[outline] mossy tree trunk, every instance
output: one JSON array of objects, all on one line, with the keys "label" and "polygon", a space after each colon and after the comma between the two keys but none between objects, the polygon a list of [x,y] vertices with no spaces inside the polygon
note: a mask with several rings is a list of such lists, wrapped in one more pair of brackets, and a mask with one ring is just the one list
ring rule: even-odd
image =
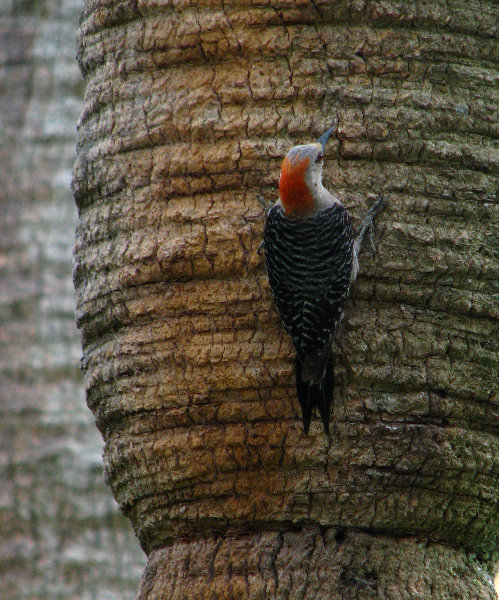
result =
[{"label": "mossy tree trunk", "polygon": [[[370,2],[345,1],[183,2],[88,0],[81,24],[80,64],[87,83],[86,106],[81,120],[74,187],[80,220],[76,236],[75,275],[88,400],[105,440],[106,477],[124,513],[129,517],[149,558],[139,598],[376,598],[493,599],[489,572],[498,543],[497,311],[492,292],[498,264],[492,249],[498,160],[493,138],[497,133],[497,6],[494,1]],[[389,194],[391,204],[378,221],[379,252],[375,262],[363,255],[360,274],[335,349],[339,366],[330,440],[315,420],[308,438],[303,435],[294,387],[292,348],[273,308],[258,247],[263,225],[257,193],[275,199],[280,161],[290,145],[316,139],[336,119],[339,125],[325,164],[326,183],[339,194],[355,218],[366,212],[368,193]]]}]

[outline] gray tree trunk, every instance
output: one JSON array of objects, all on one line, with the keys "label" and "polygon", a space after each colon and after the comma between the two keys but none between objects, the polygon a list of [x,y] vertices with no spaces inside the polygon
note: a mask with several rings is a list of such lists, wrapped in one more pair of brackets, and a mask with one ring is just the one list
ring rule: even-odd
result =
[{"label": "gray tree trunk", "polygon": [[102,477],[102,445],[85,402],[79,364],[80,354],[79,337],[74,324],[74,293],[71,274],[71,260],[76,216],[70,190],[71,170],[75,152],[75,125],[82,106],[83,86],[75,59],[75,31],[81,4],[77,0],[17,2],[0,1],[0,463],[0,596],[1,600],[134,598],[144,561],[131,529],[120,515]]},{"label": "gray tree trunk", "polygon": [[[74,189],[79,211],[75,258],[75,276],[88,400],[105,440],[105,475],[124,513],[130,518],[149,560],[141,585],[140,600],[204,598],[409,599],[494,599],[491,572],[498,548],[497,309],[493,294],[499,266],[493,250],[497,212],[497,2],[491,1],[374,2],[281,0],[274,2],[178,2],[93,0],[87,3],[81,26],[80,61],[87,88],[80,130]],[[326,179],[357,218],[366,211],[368,193],[382,192],[390,196],[390,205],[378,222],[379,253],[374,264],[365,256],[336,347],[338,375],[333,414],[334,433],[328,440],[316,420],[308,437],[303,436],[294,386],[292,347],[275,314],[258,248],[263,224],[257,193],[276,198],[280,162],[291,145],[316,139],[336,119],[339,125],[325,164]]]}]

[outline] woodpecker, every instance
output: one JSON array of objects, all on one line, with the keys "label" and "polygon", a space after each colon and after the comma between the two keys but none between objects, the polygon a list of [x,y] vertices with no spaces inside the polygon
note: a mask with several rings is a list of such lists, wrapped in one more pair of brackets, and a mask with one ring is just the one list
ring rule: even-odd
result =
[{"label": "woodpecker", "polygon": [[351,283],[355,280],[358,270],[358,255],[365,232],[371,231],[374,218],[384,205],[385,199],[380,197],[366,215],[355,240],[349,215],[337,196],[329,192],[322,184],[322,171],[325,146],[335,127],[333,126],[324,133],[316,143],[292,147],[282,162],[279,185],[279,199],[268,212],[264,230],[263,243],[267,273],[277,312],[296,349],[296,389],[301,408],[304,431],[307,435],[314,409],[318,409],[326,435],[329,434],[330,409],[333,397],[334,371],[332,343],[341,318]]}]

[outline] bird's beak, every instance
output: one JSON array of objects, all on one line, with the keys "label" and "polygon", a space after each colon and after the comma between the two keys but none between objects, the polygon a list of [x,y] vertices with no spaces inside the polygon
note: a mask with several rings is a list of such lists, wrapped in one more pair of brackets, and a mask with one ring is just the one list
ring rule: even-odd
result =
[{"label": "bird's beak", "polygon": [[337,125],[334,125],[329,129],[318,139],[318,143],[321,144],[323,152],[324,152],[325,148],[325,146],[330,136],[335,129]]}]

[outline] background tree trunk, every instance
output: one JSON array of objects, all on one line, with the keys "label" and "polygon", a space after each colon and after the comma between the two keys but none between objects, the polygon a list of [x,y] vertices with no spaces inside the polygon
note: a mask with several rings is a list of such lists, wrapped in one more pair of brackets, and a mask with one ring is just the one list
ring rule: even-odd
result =
[{"label": "background tree trunk", "polygon": [[[105,440],[105,473],[123,512],[130,518],[149,559],[139,598],[376,598],[493,599],[490,571],[498,545],[497,310],[492,291],[498,264],[493,249],[497,186],[497,5],[495,1],[380,2],[283,0],[274,2],[176,2],[95,0],[87,3],[81,26],[80,63],[88,88],[81,122],[74,189],[80,217],[76,238],[75,275],[88,400]],[[272,306],[261,257],[257,254],[263,223],[257,193],[276,198],[280,162],[290,145],[314,139],[338,119],[336,142],[331,140],[325,167],[326,181],[357,217],[366,212],[368,192],[388,193],[391,202],[378,223],[379,255],[374,263],[363,256],[360,274],[335,351],[339,364],[331,440],[325,437],[317,420],[303,436],[294,386],[292,349]]]},{"label": "background tree trunk", "polygon": [[75,30],[82,4],[75,0],[0,1],[0,456],[0,599],[5,600],[84,600],[111,598],[130,599],[136,596],[137,583],[145,561],[128,523],[120,515],[102,477],[102,443],[85,403],[83,384],[79,369],[80,351],[79,337],[74,322],[74,291],[71,274],[71,256],[76,218],[70,190],[71,170],[75,155],[75,124],[82,107],[83,85],[75,59]]}]

